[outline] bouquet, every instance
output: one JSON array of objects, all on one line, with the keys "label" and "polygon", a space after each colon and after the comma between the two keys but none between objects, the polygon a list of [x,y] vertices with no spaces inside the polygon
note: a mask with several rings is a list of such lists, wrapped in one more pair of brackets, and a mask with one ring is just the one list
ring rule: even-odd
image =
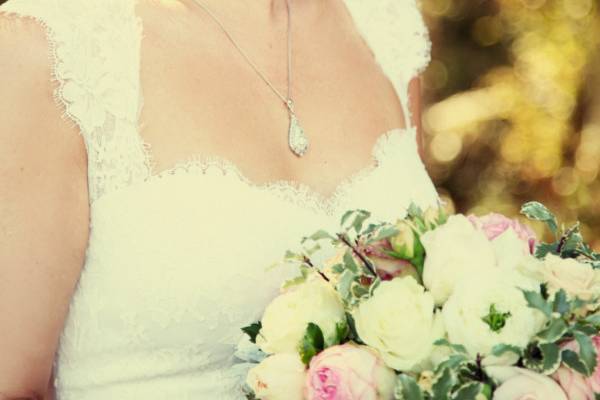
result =
[{"label": "bouquet", "polygon": [[242,352],[255,362],[245,379],[247,399],[280,400],[364,400],[368,399],[443,400],[571,400],[600,399],[600,255],[584,242],[578,224],[567,228],[559,225],[554,215],[540,203],[530,201],[520,211],[531,220],[544,222],[555,236],[552,243],[540,242],[529,226],[499,214],[482,216],[448,215],[441,209],[422,210],[412,204],[405,217],[392,222],[371,222],[369,211],[352,209],[342,216],[340,232],[332,233],[321,230],[302,239],[299,251],[288,251],[283,262],[296,264],[299,276],[283,284],[281,292],[266,308],[261,321],[244,328],[248,341]]}]

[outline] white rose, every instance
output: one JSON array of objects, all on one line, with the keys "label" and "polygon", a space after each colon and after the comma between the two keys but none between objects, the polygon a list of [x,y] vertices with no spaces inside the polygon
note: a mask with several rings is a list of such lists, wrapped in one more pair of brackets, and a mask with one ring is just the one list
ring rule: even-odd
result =
[{"label": "white rose", "polygon": [[332,286],[320,278],[316,278],[292,287],[276,298],[265,309],[262,320],[262,327],[256,341],[262,350],[268,354],[279,353],[297,353],[300,342],[306,331],[308,324],[312,322],[320,327],[323,333],[327,345],[332,344],[336,335],[336,324],[345,323],[346,319],[344,307],[339,296]]},{"label": "white rose", "polygon": [[494,391],[493,400],[568,400],[566,395],[559,385],[549,377],[535,373],[529,370],[513,367],[488,367],[485,372],[495,380],[502,384]]},{"label": "white rose", "polygon": [[432,293],[437,305],[444,303],[452,293],[456,284],[463,277],[480,270],[491,270],[496,268],[496,262],[494,248],[483,232],[477,230],[469,220],[464,215],[454,215],[449,217],[448,221],[434,230],[427,232],[421,237],[421,241],[426,251],[423,280],[425,285]]},{"label": "white rose", "polygon": [[551,293],[563,289],[570,297],[578,297],[584,300],[591,300],[596,296],[600,296],[600,270],[595,270],[591,265],[579,262],[574,259],[564,259],[558,256],[549,253],[545,258],[541,271],[543,281],[547,282]]},{"label": "white rose", "polygon": [[497,266],[502,269],[510,269],[521,263],[524,258],[533,257],[529,250],[528,244],[521,239],[514,229],[509,228],[495,238],[491,243],[495,253]]},{"label": "white rose", "polygon": [[257,398],[264,400],[303,400],[303,394],[306,378],[306,370],[304,365],[297,354],[287,353],[283,353],[270,356],[249,371],[246,381],[248,385],[254,392]]},{"label": "white rose", "polygon": [[375,291],[372,297],[360,304],[354,313],[355,324],[359,337],[368,345],[378,350],[388,366],[394,369],[406,371],[419,369],[421,363],[428,359],[433,349],[433,343],[439,338],[443,336],[443,327],[441,319],[434,315],[434,302],[432,297],[413,277],[407,276],[383,282]]},{"label": "white rose", "polygon": [[[543,314],[539,311],[529,307],[525,298],[518,286],[528,290],[536,290],[535,286],[512,271],[491,270],[485,273],[481,271],[463,279],[457,286],[455,291],[444,306],[442,312],[450,343],[464,345],[471,356],[488,355],[496,344],[505,344],[514,345],[522,348],[526,346],[534,336],[542,327],[545,321]],[[489,318],[493,315],[503,315],[492,328]]]}]

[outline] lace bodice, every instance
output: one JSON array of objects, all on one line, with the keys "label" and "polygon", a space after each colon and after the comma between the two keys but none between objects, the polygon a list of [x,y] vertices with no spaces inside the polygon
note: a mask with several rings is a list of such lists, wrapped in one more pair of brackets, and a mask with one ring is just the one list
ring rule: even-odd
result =
[{"label": "lace bodice", "polygon": [[[418,154],[415,128],[395,129],[381,134],[372,150],[373,163],[339,184],[334,194],[326,199],[303,184],[285,181],[254,185],[234,164],[221,157],[192,158],[160,173],[154,172],[148,146],[139,134],[139,117],[143,104],[140,87],[140,47],[143,25],[135,10],[135,0],[9,0],[0,10],[16,17],[33,17],[46,28],[52,51],[54,77],[58,83],[55,97],[66,117],[77,123],[87,149],[90,204],[90,237],[84,266],[72,300],[55,363],[57,400],[134,399],[239,399],[238,378],[232,371],[234,346],[242,336],[238,328],[256,320],[290,270],[266,270],[304,235],[318,228],[335,229],[341,213],[350,208],[369,208],[378,219],[400,217],[412,200],[424,207],[438,203],[438,196]],[[429,40],[414,0],[344,0],[347,7],[380,66],[394,86],[408,116],[407,86],[410,78],[422,70],[429,60]]]}]

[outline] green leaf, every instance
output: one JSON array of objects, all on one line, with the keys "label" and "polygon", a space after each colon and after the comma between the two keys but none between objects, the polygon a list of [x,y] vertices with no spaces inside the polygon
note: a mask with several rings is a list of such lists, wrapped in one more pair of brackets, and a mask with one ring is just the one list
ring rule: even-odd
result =
[{"label": "green leaf", "polygon": [[255,323],[254,323],[240,329],[249,336],[250,340],[252,343],[256,343],[256,338],[258,335],[262,327],[262,323],[260,321]]},{"label": "green leaf", "polygon": [[345,225],[348,219],[355,211],[356,210],[347,210],[343,215],[341,219],[341,223],[339,223],[343,226]]},{"label": "green leaf", "polygon": [[404,400],[424,400],[424,396],[422,391],[413,377],[404,374],[400,374],[398,378],[399,385],[396,389],[396,393],[398,398]]},{"label": "green leaf", "polygon": [[574,335],[576,340],[579,345],[579,354],[580,360],[584,363],[586,367],[588,372],[586,375],[590,377],[596,368],[597,364],[597,353],[594,345],[591,338],[588,336],[578,332],[575,332]]},{"label": "green leaf", "polygon": [[478,395],[486,392],[486,385],[479,382],[472,382],[464,384],[460,387],[452,398],[454,400],[472,400],[476,399]]},{"label": "green leaf", "polygon": [[594,314],[587,316],[585,319],[585,321],[591,324],[596,326],[600,326],[600,314]]},{"label": "green leaf", "polygon": [[541,243],[537,244],[535,252],[535,257],[539,259],[543,259],[549,254],[559,255],[558,250],[559,242],[557,241],[558,242],[548,243]]},{"label": "green leaf", "polygon": [[523,350],[517,346],[504,344],[500,344],[496,345],[492,348],[491,355],[498,357],[499,357],[507,353],[513,353],[520,357],[522,356],[523,352]]},{"label": "green leaf", "polygon": [[344,272],[345,270],[345,265],[340,263],[341,264],[336,264],[331,267],[332,272],[338,274],[340,274]]},{"label": "green leaf", "polygon": [[524,295],[529,307],[537,309],[543,313],[548,318],[552,318],[552,307],[542,296],[539,292],[523,290]]},{"label": "green leaf", "polygon": [[459,345],[450,343],[447,339],[440,339],[436,341],[435,340],[434,345],[439,346],[448,347],[454,351],[458,353],[464,354],[468,354],[467,350],[466,349],[463,345]]},{"label": "green leaf", "polygon": [[520,212],[530,219],[545,222],[554,234],[558,236],[558,224],[556,218],[552,212],[542,204],[538,202],[528,202],[523,205]]},{"label": "green leaf", "polygon": [[598,334],[598,328],[595,326],[588,324],[584,321],[579,321],[572,325],[570,329],[572,333],[578,332],[584,335],[589,336],[593,336]]},{"label": "green leaf", "polygon": [[453,387],[457,384],[457,379],[456,374],[452,372],[452,370],[448,368],[444,368],[441,373],[436,376],[436,379],[432,386],[432,390],[433,396],[432,400],[448,400],[451,398],[449,396],[451,392]]},{"label": "green leaf", "polygon": [[363,210],[359,210],[352,224],[352,226],[357,234],[361,232],[364,222],[372,215],[367,211]]},{"label": "green leaf", "polygon": [[563,316],[570,312],[571,308],[571,304],[568,300],[567,295],[564,289],[560,289],[554,296],[553,306],[553,310]]},{"label": "green leaf", "polygon": [[353,341],[359,344],[363,344],[363,343],[358,334],[356,328],[356,326],[354,318],[351,313],[347,312],[346,313],[346,318],[348,325],[348,339]]},{"label": "green leaf", "polygon": [[349,332],[349,326],[347,322],[348,321],[344,321],[336,323],[335,336],[334,341],[331,345],[337,345],[343,343],[348,336]]},{"label": "green leaf", "polygon": [[463,364],[472,361],[467,355],[463,354],[453,354],[446,359],[437,366],[436,371],[438,373],[444,369],[447,368],[451,370],[455,370],[455,369]]},{"label": "green leaf", "polygon": [[532,343],[527,348],[524,354],[523,362],[526,367],[542,374],[548,375],[554,372],[560,366],[561,360],[561,354],[560,349],[556,343],[540,343],[542,344]]},{"label": "green leaf", "polygon": [[343,257],[343,261],[346,267],[355,274],[359,274],[359,267],[356,262],[353,256],[353,253],[351,249],[348,249],[345,253]]},{"label": "green leaf", "polygon": [[360,299],[364,297],[368,297],[370,294],[370,287],[368,287],[358,284],[353,284],[351,287],[351,292],[354,297],[358,299]]},{"label": "green leaf", "polygon": [[319,230],[308,237],[303,239],[302,243],[303,242],[307,239],[312,239],[310,240],[316,241],[324,239],[336,239],[331,234],[324,230]]},{"label": "green leaf", "polygon": [[350,270],[346,269],[342,274],[339,279],[337,285],[337,290],[340,295],[342,299],[348,302],[350,301],[351,292],[350,290],[353,282],[356,275]]},{"label": "green leaf", "polygon": [[287,250],[284,257],[286,261],[303,261],[304,257],[302,255],[289,250]]},{"label": "green leaf", "polygon": [[407,215],[412,218],[422,218],[423,214],[423,210],[416,204],[412,201],[407,210]]},{"label": "green leaf", "polygon": [[392,226],[389,226],[384,228],[377,232],[377,233],[378,234],[371,238],[367,241],[368,244],[389,238],[398,234],[399,230]]},{"label": "green leaf", "polygon": [[321,328],[317,325],[313,323],[309,323],[306,330],[305,334],[301,341],[299,351],[302,361],[305,365],[309,364],[311,359],[317,354],[324,349],[324,337]]},{"label": "green leaf", "polygon": [[560,289],[554,296],[554,300],[552,306],[555,312],[559,313],[562,316],[564,316],[570,312],[571,312],[571,304],[567,298],[567,294],[564,289]]},{"label": "green leaf", "polygon": [[561,352],[562,359],[565,365],[566,365],[574,371],[587,376],[589,372],[585,363],[582,361],[577,353],[571,350],[566,349]]},{"label": "green leaf", "polygon": [[550,321],[546,328],[537,334],[537,337],[541,343],[552,343],[558,341],[568,330],[568,326],[565,321],[561,318],[562,319],[554,319]]}]

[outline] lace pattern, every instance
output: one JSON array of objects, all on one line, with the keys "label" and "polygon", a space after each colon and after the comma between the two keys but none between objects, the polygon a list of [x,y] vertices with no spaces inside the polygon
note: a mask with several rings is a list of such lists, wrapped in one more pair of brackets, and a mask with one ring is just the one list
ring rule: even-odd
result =
[{"label": "lace pattern", "polygon": [[64,111],[64,116],[77,124],[84,139],[88,155],[88,183],[91,203],[104,194],[123,187],[148,176],[144,151],[137,136],[137,119],[140,101],[139,56],[141,25],[134,17],[134,1],[113,0],[97,1],[59,0],[11,0],[1,6],[0,10],[8,15],[34,18],[46,29],[48,42],[51,49],[53,80],[59,83],[53,95]]},{"label": "lace pattern", "polygon": [[414,139],[416,132],[412,129],[393,129],[380,135],[373,146],[371,153],[372,162],[341,181],[330,196],[323,195],[315,191],[308,185],[298,182],[287,180],[281,180],[259,184],[253,182],[232,162],[222,157],[216,156],[192,156],[168,169],[152,175],[149,179],[150,181],[164,178],[170,176],[182,174],[186,175],[197,174],[203,175],[214,172],[227,176],[232,176],[248,187],[277,196],[292,204],[309,209],[315,212],[331,216],[338,210],[343,199],[352,187],[365,180],[375,172],[386,156],[390,158],[389,149],[396,149],[400,151],[404,151],[405,146],[395,142],[399,140]]}]

